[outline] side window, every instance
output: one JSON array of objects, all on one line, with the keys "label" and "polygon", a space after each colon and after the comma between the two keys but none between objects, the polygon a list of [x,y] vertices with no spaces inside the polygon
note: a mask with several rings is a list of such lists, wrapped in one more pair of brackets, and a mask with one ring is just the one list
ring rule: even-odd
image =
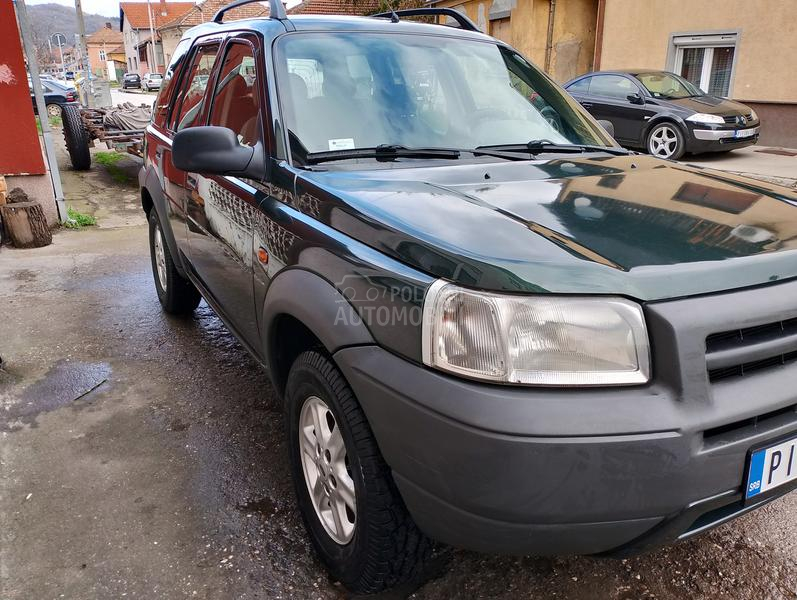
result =
[{"label": "side window", "polygon": [[616,75],[602,75],[593,77],[590,86],[590,94],[594,96],[598,96],[607,98],[625,100],[629,94],[638,93],[638,88],[628,79],[624,77]]},{"label": "side window", "polygon": [[593,78],[591,77],[586,77],[574,83],[566,88],[568,92],[573,93],[583,93],[585,94],[589,92],[590,82]]},{"label": "side window", "polygon": [[202,108],[205,94],[218,51],[218,45],[211,45],[200,47],[194,56],[189,69],[182,81],[181,92],[181,99],[178,110],[172,116],[172,130],[179,131],[193,125]]},{"label": "side window", "polygon": [[233,42],[229,45],[219,73],[213,96],[213,102],[209,125],[226,127],[235,132],[241,145],[254,146],[260,139],[260,99],[259,89],[261,85],[258,76],[252,47],[246,42]]},{"label": "side window", "polygon": [[174,89],[179,78],[174,77],[175,73],[182,70],[188,50],[191,44],[190,39],[183,39],[177,45],[172,59],[165,73],[155,105],[155,115],[154,122],[161,126],[165,126],[165,122],[171,105],[170,100],[173,95]]}]

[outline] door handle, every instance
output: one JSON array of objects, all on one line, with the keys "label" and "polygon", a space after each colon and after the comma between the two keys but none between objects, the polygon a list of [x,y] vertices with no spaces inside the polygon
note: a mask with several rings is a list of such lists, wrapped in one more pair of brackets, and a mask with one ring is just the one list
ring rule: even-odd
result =
[{"label": "door handle", "polygon": [[191,175],[187,175],[186,180],[186,185],[187,189],[192,190],[196,190],[197,188],[197,179]]},{"label": "door handle", "polygon": [[591,108],[593,107],[593,103],[589,102],[583,102],[581,103],[584,108]]}]

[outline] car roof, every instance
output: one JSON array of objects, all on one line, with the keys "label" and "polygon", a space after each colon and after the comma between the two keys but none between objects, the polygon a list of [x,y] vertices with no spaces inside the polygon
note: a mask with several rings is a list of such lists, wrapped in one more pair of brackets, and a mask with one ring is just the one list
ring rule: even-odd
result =
[{"label": "car roof", "polygon": [[[335,15],[295,15],[286,20],[297,31],[314,31],[318,32],[341,31],[352,31],[394,33],[415,33],[428,35],[451,36],[479,40],[498,41],[485,34],[455,27],[414,21],[405,19],[394,22],[387,18]],[[221,23],[204,23],[188,30],[183,38],[194,38],[218,32],[235,31],[256,31],[271,39],[289,30],[282,21],[264,17]]]}]

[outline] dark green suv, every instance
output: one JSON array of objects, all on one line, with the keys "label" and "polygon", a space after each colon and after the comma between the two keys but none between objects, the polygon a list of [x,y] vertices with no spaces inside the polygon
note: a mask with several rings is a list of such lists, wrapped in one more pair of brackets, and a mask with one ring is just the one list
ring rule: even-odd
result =
[{"label": "dark green suv", "polygon": [[[336,578],[355,591],[375,591],[417,576],[430,553],[431,539],[490,553],[625,553],[695,535],[792,490],[797,480],[797,195],[784,188],[624,151],[569,95],[507,45],[480,33],[468,19],[451,9],[422,9],[372,17],[288,17],[274,0],[271,17],[224,23],[223,15],[188,32],[172,56],[146,137],[146,160],[140,176],[142,203],[149,217],[155,288],[166,312],[189,313],[203,297],[265,368],[285,402],[286,434],[298,501],[313,543]],[[417,14],[451,21],[455,26],[408,21]]]}]

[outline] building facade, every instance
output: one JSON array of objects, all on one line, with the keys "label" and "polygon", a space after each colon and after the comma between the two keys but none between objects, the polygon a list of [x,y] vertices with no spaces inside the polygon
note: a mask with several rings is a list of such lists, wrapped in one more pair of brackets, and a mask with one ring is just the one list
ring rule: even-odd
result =
[{"label": "building facade", "polygon": [[93,34],[87,37],[86,44],[89,61],[89,67],[93,75],[105,79],[109,79],[108,62],[113,60],[111,56],[112,51],[114,51],[122,45],[123,38],[122,33],[114,30],[111,23],[106,23],[105,26]]},{"label": "building facade", "polygon": [[[143,75],[149,72],[163,72],[166,64],[158,28],[165,23],[173,20],[191,10],[195,6],[194,2],[168,2],[161,0],[157,2],[120,2],[120,26],[125,52],[126,71]],[[156,33],[153,40],[152,32]]]},{"label": "building facade", "polygon": [[440,0],[434,6],[454,8],[466,14],[483,31],[511,45],[561,83],[592,69],[594,60],[598,14],[598,0],[464,0]]},{"label": "building facade", "polygon": [[797,81],[794,58],[797,53],[797,2],[777,0],[660,0],[656,2],[633,0],[602,0],[603,24],[596,67],[601,69],[638,68],[666,69],[680,74],[710,93],[738,100],[754,108],[762,121],[760,144],[797,148]]}]

